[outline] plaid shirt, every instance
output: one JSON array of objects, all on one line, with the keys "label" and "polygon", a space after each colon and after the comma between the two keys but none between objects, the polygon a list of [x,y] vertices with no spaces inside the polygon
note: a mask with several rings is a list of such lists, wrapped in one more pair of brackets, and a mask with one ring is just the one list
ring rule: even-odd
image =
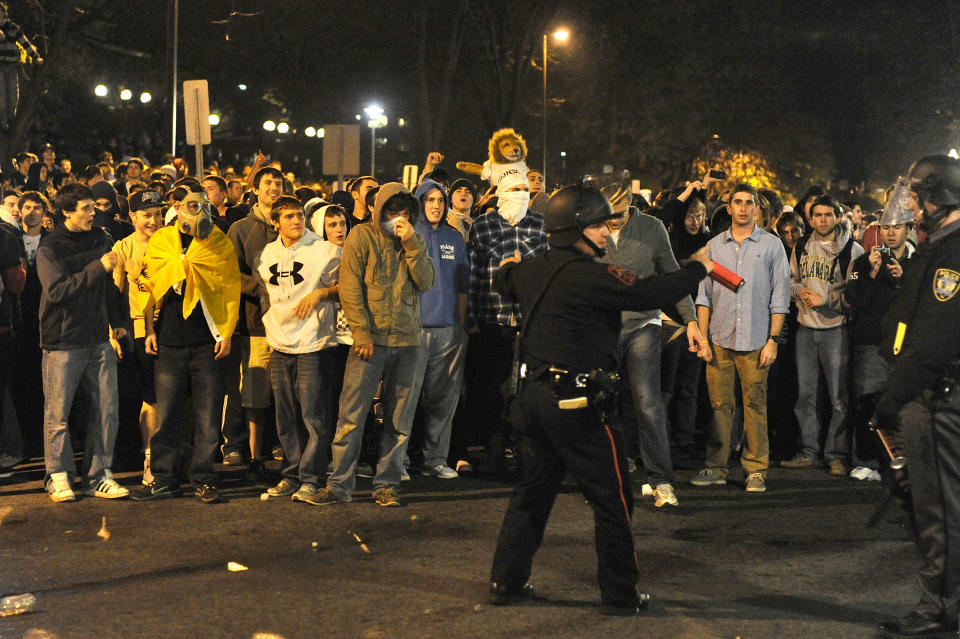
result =
[{"label": "plaid shirt", "polygon": [[529,259],[547,251],[547,236],[544,230],[543,216],[529,209],[516,226],[511,226],[492,208],[476,220],[470,228],[468,246],[471,274],[470,281],[468,314],[478,324],[517,325],[518,306],[514,303],[504,301],[498,293],[492,290],[493,277],[503,259],[518,250],[522,259]]}]

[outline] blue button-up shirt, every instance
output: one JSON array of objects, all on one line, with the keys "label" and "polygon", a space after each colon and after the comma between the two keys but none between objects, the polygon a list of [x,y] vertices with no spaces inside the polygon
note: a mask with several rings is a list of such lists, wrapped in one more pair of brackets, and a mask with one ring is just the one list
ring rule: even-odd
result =
[{"label": "blue button-up shirt", "polygon": [[725,348],[738,351],[753,351],[761,348],[770,336],[770,315],[789,313],[790,293],[790,269],[780,239],[754,225],[752,233],[740,244],[734,239],[730,229],[710,240],[707,245],[709,257],[744,278],[744,284],[736,294],[708,277],[700,282],[696,305],[711,308],[709,331],[711,342]]}]

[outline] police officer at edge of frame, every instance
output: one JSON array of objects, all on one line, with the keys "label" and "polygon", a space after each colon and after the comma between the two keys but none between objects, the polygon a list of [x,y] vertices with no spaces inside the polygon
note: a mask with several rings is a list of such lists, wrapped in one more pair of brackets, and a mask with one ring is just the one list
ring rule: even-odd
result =
[{"label": "police officer at edge of frame", "polygon": [[605,409],[613,393],[610,371],[616,371],[616,347],[621,327],[621,311],[653,309],[673,305],[684,296],[694,294],[700,282],[713,267],[704,249],[692,255],[692,262],[677,272],[641,280],[625,269],[593,260],[603,254],[610,234],[605,222],[615,216],[609,201],[596,187],[575,184],[552,195],[545,210],[545,229],[549,235],[550,250],[535,258],[521,262],[518,255],[504,259],[493,283],[503,296],[517,300],[526,325],[520,358],[525,370],[516,418],[523,478],[514,490],[503,521],[491,570],[491,602],[496,605],[514,604],[533,597],[533,587],[528,583],[533,561],[565,470],[574,473],[594,513],[602,613],[622,616],[636,614],[649,603],[649,594],[637,592],[638,563],[631,530],[633,498],[620,431],[609,426]]},{"label": "police officer at edge of frame", "polygon": [[892,365],[883,396],[877,404],[875,419],[881,428],[898,431],[907,457],[915,528],[915,539],[922,561],[917,575],[922,591],[920,600],[906,616],[882,622],[878,628],[882,637],[927,637],[956,636],[960,603],[960,420],[960,342],[956,337],[956,328],[960,322],[960,208],[960,161],[941,154],[922,158],[911,167],[907,181],[919,204],[914,220],[927,237],[903,277],[898,295],[886,317],[881,351]]}]

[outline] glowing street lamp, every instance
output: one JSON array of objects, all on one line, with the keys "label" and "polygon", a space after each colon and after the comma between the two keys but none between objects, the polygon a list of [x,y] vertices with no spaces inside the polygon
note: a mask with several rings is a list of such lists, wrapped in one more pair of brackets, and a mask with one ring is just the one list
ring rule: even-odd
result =
[{"label": "glowing street lamp", "polygon": [[262,124],[263,129],[268,132],[272,132],[276,130],[277,126],[275,122],[271,120],[267,120]]},{"label": "glowing street lamp", "polygon": [[324,138],[325,136],[325,128],[321,127],[317,129],[316,133],[316,137],[319,138]]},{"label": "glowing street lamp", "polygon": [[144,92],[140,94],[140,98],[139,98],[141,103],[145,104],[149,103],[152,99],[152,94],[148,92]]},{"label": "glowing street lamp", "polygon": [[210,126],[218,126],[221,120],[219,115],[215,113],[211,113],[208,117],[208,122]]},{"label": "glowing street lamp", "polygon": [[277,132],[281,134],[287,134],[290,129],[288,122],[280,122],[276,127]]},{"label": "glowing street lamp", "polygon": [[[547,96],[548,46],[548,35],[543,33],[543,77],[542,98],[543,104],[542,127],[542,150],[543,156],[541,170],[543,174],[544,187],[546,188],[547,180],[547,114],[548,100]],[[569,32],[564,29],[559,29],[552,34],[557,42],[564,43],[569,39]]]},{"label": "glowing street lamp", "polygon": [[304,133],[307,137],[311,137],[311,138],[316,136],[316,130],[313,126],[309,126],[304,129]]},{"label": "glowing street lamp", "polygon": [[371,168],[370,175],[375,177],[375,157],[376,135],[376,128],[379,126],[385,126],[387,122],[383,109],[378,104],[371,104],[363,109],[368,118],[368,125],[371,130]]},{"label": "glowing street lamp", "polygon": [[119,96],[122,101],[127,101],[131,100],[133,95],[131,89],[121,89]]},{"label": "glowing street lamp", "polygon": [[108,89],[104,84],[99,84],[94,87],[94,92],[97,97],[106,97],[108,94]]}]

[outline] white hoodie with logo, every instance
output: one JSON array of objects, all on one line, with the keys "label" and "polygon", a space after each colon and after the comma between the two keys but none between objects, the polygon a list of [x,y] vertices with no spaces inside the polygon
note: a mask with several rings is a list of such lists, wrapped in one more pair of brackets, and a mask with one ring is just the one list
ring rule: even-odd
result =
[{"label": "white hoodie with logo", "polygon": [[261,306],[264,310],[263,319],[268,344],[276,350],[291,354],[309,353],[337,345],[336,326],[336,301],[321,301],[310,315],[301,321],[296,314],[297,305],[308,294],[318,289],[335,286],[338,280],[342,249],[320,237],[308,229],[300,240],[290,247],[283,246],[281,237],[266,245],[257,260],[257,274],[262,282]]}]

